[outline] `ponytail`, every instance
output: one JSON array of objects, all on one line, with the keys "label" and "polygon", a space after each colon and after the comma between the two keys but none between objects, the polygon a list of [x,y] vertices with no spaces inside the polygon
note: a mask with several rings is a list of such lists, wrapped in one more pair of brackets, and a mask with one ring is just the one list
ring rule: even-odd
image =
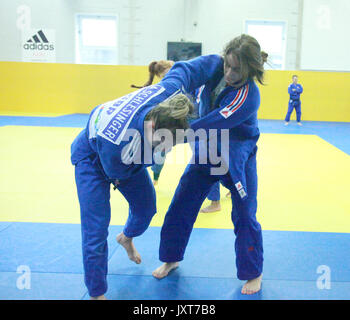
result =
[{"label": "ponytail", "polygon": [[149,78],[147,82],[142,86],[137,86],[132,84],[131,87],[134,88],[138,88],[138,89],[151,85],[153,82],[155,74],[155,66],[157,65],[157,61],[154,61],[150,63],[148,67],[149,71]]},{"label": "ponytail", "polygon": [[137,88],[139,89],[148,86],[152,84],[155,76],[160,77],[158,78],[163,78],[165,75],[170,69],[173,66],[174,62],[170,60],[161,60],[159,61],[154,61],[150,63],[148,67],[149,73],[149,78],[147,82],[142,86],[131,85],[132,88]]},{"label": "ponytail", "polygon": [[262,61],[263,64],[267,62],[268,57],[268,53],[264,52],[266,51],[261,51],[261,55]]}]

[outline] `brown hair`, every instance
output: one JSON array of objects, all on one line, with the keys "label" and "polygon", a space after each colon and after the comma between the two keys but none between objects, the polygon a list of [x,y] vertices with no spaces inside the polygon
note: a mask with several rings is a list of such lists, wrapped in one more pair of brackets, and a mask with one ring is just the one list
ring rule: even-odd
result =
[{"label": "brown hair", "polygon": [[189,128],[188,117],[193,114],[194,110],[194,106],[190,100],[186,95],[182,94],[178,94],[162,102],[152,109],[147,115],[145,119],[148,120],[153,119],[155,123],[155,130],[162,129],[168,129],[172,131],[174,138],[176,133],[176,129],[185,129]]},{"label": "brown hair", "polygon": [[246,34],[242,34],[229,42],[225,47],[223,53],[224,59],[226,62],[226,57],[231,54],[236,56],[239,62],[240,66],[240,72],[242,76],[242,80],[237,86],[237,87],[242,85],[249,79],[257,80],[260,84],[263,84],[264,74],[264,64],[267,60],[268,54],[262,50],[258,42],[255,38],[251,36]]},{"label": "brown hair", "polygon": [[149,78],[147,82],[142,86],[131,85],[131,87],[136,88],[142,88],[148,86],[152,84],[155,76],[160,77],[158,78],[163,78],[165,75],[170,69],[174,64],[174,61],[168,60],[161,60],[159,61],[154,61],[150,63],[148,67],[149,73]]},{"label": "brown hair", "polygon": [[268,58],[268,55],[265,51],[261,51],[262,62],[265,63],[266,63]]}]

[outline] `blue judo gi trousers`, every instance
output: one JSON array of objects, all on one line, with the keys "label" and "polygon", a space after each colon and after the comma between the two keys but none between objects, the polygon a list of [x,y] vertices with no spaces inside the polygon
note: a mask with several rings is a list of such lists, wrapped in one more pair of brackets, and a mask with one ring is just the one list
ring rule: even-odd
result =
[{"label": "blue judo gi trousers", "polygon": [[290,120],[291,115],[294,109],[295,109],[296,113],[297,122],[300,122],[301,120],[301,101],[299,100],[291,100],[293,99],[289,100],[288,109],[285,119],[286,122],[289,122]]},{"label": "blue judo gi trousers", "polygon": [[[90,296],[95,297],[104,294],[107,290],[107,283],[108,245],[107,241],[109,224],[111,215],[110,198],[110,189],[112,181],[108,180],[103,171],[99,160],[97,156],[93,155],[78,162],[75,166],[75,177],[80,205],[83,261],[85,275],[84,280],[89,292]],[[146,169],[144,169],[136,175],[121,181],[116,187],[123,195],[129,204],[129,215],[123,231],[126,236],[131,238],[141,235],[148,227],[156,211],[156,196],[151,179]]]},{"label": "blue judo gi trousers", "polygon": [[263,267],[263,244],[261,226],[256,220],[257,202],[257,180],[256,153],[253,153],[246,163],[245,170],[248,197],[244,200],[241,199],[233,183],[229,173],[223,176],[210,175],[210,167],[202,165],[189,164],[181,178],[170,206],[166,215],[165,219],[161,232],[161,242],[159,250],[159,257],[162,262],[174,262],[183,260],[185,251],[196,219],[201,206],[208,194],[213,184],[219,181],[228,189],[231,191],[232,207],[231,217],[234,226],[237,275],[240,280],[251,280],[261,275]]}]

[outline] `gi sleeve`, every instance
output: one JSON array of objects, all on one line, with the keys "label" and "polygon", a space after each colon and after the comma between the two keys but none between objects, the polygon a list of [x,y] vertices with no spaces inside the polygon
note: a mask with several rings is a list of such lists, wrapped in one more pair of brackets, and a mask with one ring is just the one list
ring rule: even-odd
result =
[{"label": "gi sleeve", "polygon": [[192,59],[188,61],[182,61],[176,62],[160,83],[164,82],[175,87],[178,89],[184,89],[187,93],[193,92],[200,87],[216,76],[223,72],[223,60],[221,56],[217,55],[205,55]]},{"label": "gi sleeve", "polygon": [[290,94],[290,95],[294,93],[293,90],[292,85],[289,85],[288,90],[288,94]]},{"label": "gi sleeve", "polygon": [[297,87],[297,91],[300,95],[303,91],[303,87],[300,85],[298,85]]},{"label": "gi sleeve", "polygon": [[194,130],[201,129],[228,129],[236,127],[256,113],[260,104],[260,95],[257,87],[252,81],[244,86],[237,90],[233,89],[221,100],[219,107],[203,117],[196,120],[191,123],[191,128]]}]

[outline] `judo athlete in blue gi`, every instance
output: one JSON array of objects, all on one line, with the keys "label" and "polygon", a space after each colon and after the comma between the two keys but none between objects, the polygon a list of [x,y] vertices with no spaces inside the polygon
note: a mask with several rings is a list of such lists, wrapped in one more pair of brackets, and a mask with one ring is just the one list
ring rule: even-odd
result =
[{"label": "judo athlete in blue gi", "polygon": [[130,259],[137,263],[141,263],[141,258],[132,242],[132,238],[141,235],[148,227],[156,211],[156,197],[154,188],[146,168],[154,163],[153,155],[159,146],[162,136],[157,135],[158,129],[168,129],[174,133],[175,129],[186,129],[188,125],[188,115],[193,109],[193,105],[190,101],[182,92],[189,92],[207,82],[217,71],[223,65],[220,57],[216,55],[210,55],[183,62],[178,62],[160,83],[146,87],[115,100],[99,105],[92,110],[86,127],[74,140],[71,147],[71,161],[75,168],[75,178],[80,206],[81,218],[83,260],[85,276],[85,283],[92,299],[105,299],[104,295],[107,290],[107,274],[108,250],[107,239],[111,213],[110,202],[110,185],[118,189],[129,203],[129,215],[122,233],[117,236],[117,240],[125,249]]},{"label": "judo athlete in blue gi", "polygon": [[[190,127],[194,130],[204,129],[208,132],[212,129],[228,129],[228,158],[226,162],[228,172],[220,175],[213,174],[214,164],[190,163],[181,178],[165,218],[161,233],[161,241],[159,251],[159,259],[165,263],[153,272],[153,276],[160,279],[168,275],[171,270],[179,266],[179,261],[183,260],[186,248],[201,205],[213,184],[219,181],[231,191],[232,207],[231,217],[234,226],[237,275],[240,280],[247,280],[242,289],[242,294],[252,294],[260,290],[262,277],[263,263],[263,247],[261,225],[256,221],[257,201],[257,169],[256,164],[257,142],[260,135],[258,127],[257,113],[260,103],[260,93],[255,81],[262,83],[264,74],[263,59],[259,43],[252,37],[248,35],[241,35],[228,43],[224,50],[224,66],[220,74],[211,79],[206,85],[201,96],[201,102],[212,110],[207,115],[192,122]],[[216,90],[220,92],[215,100],[215,104],[211,105],[211,96]],[[223,154],[222,142],[219,138],[217,146]],[[196,141],[196,151],[200,143]]]},{"label": "judo athlete in blue gi", "polygon": [[298,83],[298,77],[297,75],[293,75],[292,79],[293,83],[289,85],[288,89],[288,93],[290,96],[288,107],[288,110],[285,119],[285,125],[289,125],[290,117],[295,108],[297,120],[298,125],[302,126],[301,121],[301,105],[300,96],[303,92],[303,87],[299,84]]}]

